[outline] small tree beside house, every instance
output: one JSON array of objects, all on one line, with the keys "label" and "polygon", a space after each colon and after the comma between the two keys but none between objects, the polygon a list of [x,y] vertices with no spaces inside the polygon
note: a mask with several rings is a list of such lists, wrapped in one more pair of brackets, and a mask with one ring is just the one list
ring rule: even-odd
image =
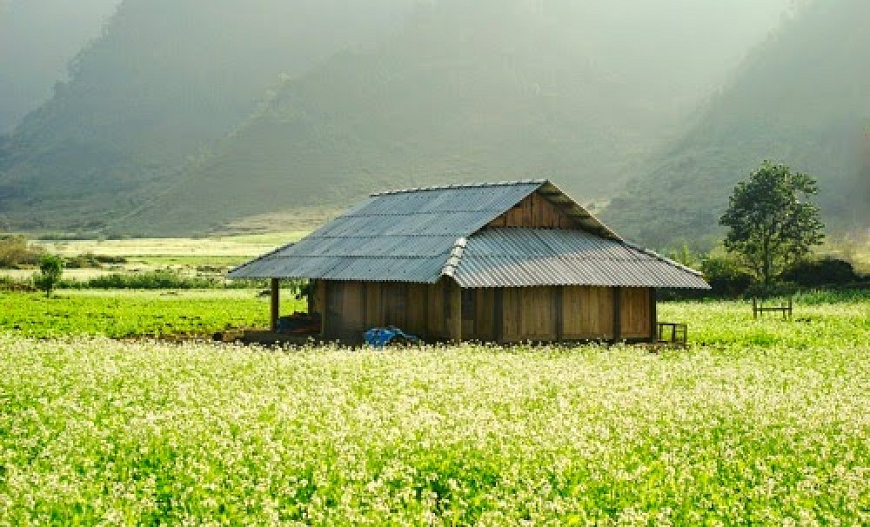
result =
[{"label": "small tree beside house", "polygon": [[824,238],[824,225],[820,218],[819,208],[807,200],[818,192],[817,181],[809,175],[795,172],[785,165],[776,165],[766,161],[760,168],[752,173],[749,179],[737,184],[730,199],[729,207],[719,222],[729,229],[725,241],[727,251],[737,255],[765,290],[769,290],[779,277],[795,264],[808,256],[814,246],[821,244]]},{"label": "small tree beside house", "polygon": [[34,278],[34,283],[38,288],[46,293],[46,298],[50,297],[52,292],[60,282],[62,277],[64,264],[60,257],[52,255],[44,255],[39,262],[39,271]]}]

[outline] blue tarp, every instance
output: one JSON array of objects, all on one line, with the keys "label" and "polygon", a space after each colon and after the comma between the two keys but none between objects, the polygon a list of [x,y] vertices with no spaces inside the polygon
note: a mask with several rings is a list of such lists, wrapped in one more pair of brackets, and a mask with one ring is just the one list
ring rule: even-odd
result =
[{"label": "blue tarp", "polygon": [[364,336],[367,343],[373,348],[380,349],[397,340],[403,342],[415,343],[419,342],[419,338],[415,336],[404,333],[401,329],[391,326],[386,328],[374,328],[365,332]]}]

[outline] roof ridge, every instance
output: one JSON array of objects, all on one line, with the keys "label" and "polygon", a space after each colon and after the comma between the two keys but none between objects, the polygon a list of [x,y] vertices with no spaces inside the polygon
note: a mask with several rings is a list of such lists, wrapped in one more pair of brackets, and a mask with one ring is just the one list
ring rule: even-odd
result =
[{"label": "roof ridge", "polygon": [[453,247],[443,267],[442,266],[441,276],[447,276],[453,278],[459,265],[461,264],[468,241],[468,237],[461,237],[456,239]]},{"label": "roof ridge", "polygon": [[546,179],[524,179],[522,180],[514,180],[491,182],[461,183],[455,184],[436,185],[430,186],[388,190],[372,193],[370,197],[429,191],[470,188],[481,188],[507,186],[529,185],[532,184],[543,185],[549,181]]}]

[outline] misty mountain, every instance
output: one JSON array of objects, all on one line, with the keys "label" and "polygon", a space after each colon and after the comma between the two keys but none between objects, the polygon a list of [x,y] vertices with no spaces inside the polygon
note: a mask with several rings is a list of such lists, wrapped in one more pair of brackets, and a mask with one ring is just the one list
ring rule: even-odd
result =
[{"label": "misty mountain", "polygon": [[11,131],[24,115],[50,98],[55,82],[67,80],[67,64],[90,40],[98,37],[103,25],[121,0],[0,0],[0,81],[0,134]]},{"label": "misty mountain", "polygon": [[870,130],[870,14],[866,0],[816,0],[750,55],[730,84],[710,102],[696,126],[654,159],[652,169],[627,185],[604,214],[617,229],[649,245],[660,247],[708,235],[708,243],[718,231],[718,219],[726,207],[731,190],[765,159],[790,165],[793,169],[817,176],[821,187],[819,199],[827,224],[836,229],[866,228],[870,221],[870,174],[862,163],[862,146],[866,151]]},{"label": "misty mountain", "polygon": [[71,79],[58,85],[52,99],[29,115],[0,148],[0,225],[4,216],[12,226],[30,228],[65,227],[87,230],[119,211],[126,211],[175,174],[175,170],[212,141],[224,136],[257,107],[269,87],[278,83],[283,75],[299,76],[329,55],[379,36],[400,25],[416,0],[250,0],[124,0],[100,37],[80,53],[70,65]]},{"label": "misty mountain", "polygon": [[606,196],[674,131],[702,94],[724,79],[728,68],[777,21],[785,2],[706,2],[674,0],[652,2],[487,0],[444,0],[433,6],[418,10],[402,31],[373,48],[343,52],[303,77],[285,82],[269,102],[209,156],[186,170],[178,182],[121,224],[126,231],[179,234],[190,228],[214,227],[247,216],[307,206],[340,206],[375,188],[547,176],[586,200]]},{"label": "misty mountain", "polygon": [[185,233],[211,228],[245,216],[306,206],[337,207],[373,188],[474,180],[549,176],[583,200],[604,198],[681,128],[687,114],[774,25],[790,0],[584,0],[495,0],[419,2],[415,0],[258,0],[243,3],[230,0],[124,0],[101,37],[81,52],[71,66],[71,80],[58,86],[52,99],[33,113],[0,146],[0,226],[19,229],[93,230],[107,227],[140,234]]}]

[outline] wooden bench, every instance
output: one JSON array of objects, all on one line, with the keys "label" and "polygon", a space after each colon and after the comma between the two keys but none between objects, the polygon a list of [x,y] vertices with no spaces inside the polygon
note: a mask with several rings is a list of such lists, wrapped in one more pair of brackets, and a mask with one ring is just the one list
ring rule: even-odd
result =
[{"label": "wooden bench", "polygon": [[764,299],[753,298],[753,313],[754,319],[758,319],[759,317],[764,315],[764,313],[771,312],[777,313],[778,312],[782,313],[783,320],[790,320],[793,315],[793,299],[789,297],[787,305],[771,306],[764,306]]}]

